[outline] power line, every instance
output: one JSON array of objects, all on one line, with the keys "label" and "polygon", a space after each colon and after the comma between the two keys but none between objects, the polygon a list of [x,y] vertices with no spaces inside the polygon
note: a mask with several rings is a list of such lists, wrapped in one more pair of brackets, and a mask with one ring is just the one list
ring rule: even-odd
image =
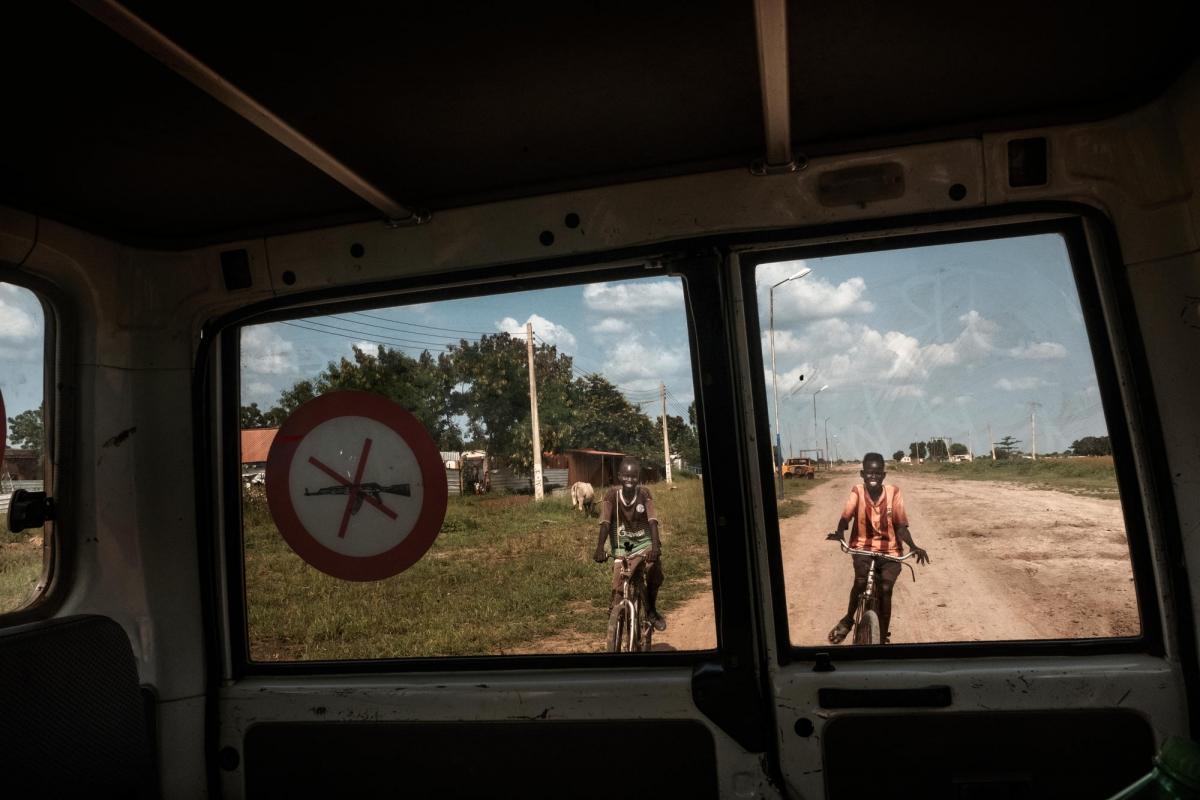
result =
[{"label": "power line", "polygon": [[352,337],[336,332],[308,326],[299,322],[282,321],[281,324],[296,328],[324,334],[338,338],[348,342],[363,342],[395,349],[427,351],[432,350],[439,350],[444,352],[446,348],[441,348],[426,346],[396,344],[389,342],[378,341],[378,339],[386,339],[391,337],[380,337],[374,339],[363,336]]},{"label": "power line", "polygon": [[[364,312],[351,312],[360,316],[396,324],[406,325],[434,330],[438,330],[451,332],[475,334],[480,336],[487,335],[496,335],[496,331],[488,332],[456,329],[395,320],[389,318],[371,314]],[[525,332],[520,330],[519,334],[524,336]],[[512,331],[507,333],[514,335]]]},{"label": "power line", "polygon": [[[420,346],[428,348],[435,348],[444,351],[449,350],[448,346],[442,343],[432,343],[375,334],[350,328],[345,328],[327,323],[321,322],[315,319],[305,319],[297,321],[330,329],[333,331],[338,331],[346,333],[351,333],[358,337],[372,335],[384,339],[388,339],[409,344],[415,346]],[[294,322],[290,323],[283,324],[295,324]]]}]

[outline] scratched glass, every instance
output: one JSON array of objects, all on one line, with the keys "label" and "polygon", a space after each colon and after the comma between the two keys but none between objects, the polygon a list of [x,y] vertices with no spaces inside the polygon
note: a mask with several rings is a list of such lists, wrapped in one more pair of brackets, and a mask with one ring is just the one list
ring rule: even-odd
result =
[{"label": "scratched glass", "polygon": [[[694,418],[691,353],[680,279],[656,277],[311,316],[243,327],[240,334],[240,465],[246,610],[250,661],[290,661],[603,652],[608,650],[614,562],[595,563],[602,500],[625,456],[637,457],[645,493],[629,504],[630,519],[658,519],[664,580],[655,602],[669,626],[634,637],[656,651],[713,649],[716,643],[700,453]],[[428,458],[387,412],[345,405],[350,392],[365,392],[406,411],[432,443]],[[446,514],[427,549],[415,548],[411,565],[398,556],[421,530],[427,501],[442,491],[446,495]],[[652,546],[649,531],[621,523],[631,547]],[[535,374],[538,448],[535,444],[530,370]],[[649,599],[632,592],[644,620]],[[542,499],[532,489],[540,471]],[[324,412],[315,398],[333,398]]]},{"label": "scratched glass", "polygon": [[[1038,235],[759,264],[755,276],[769,426],[776,455],[778,512],[790,639],[797,646],[851,645],[889,637],[892,644],[1123,637],[1138,636],[1141,627],[1124,519],[1095,365],[1067,250],[1059,235]],[[848,514],[845,544],[874,553],[907,554],[902,513],[913,545],[926,551],[929,563],[897,562],[866,556],[854,557],[828,538]],[[882,455],[886,473],[880,489],[850,500],[867,452]],[[883,598],[892,583],[890,608]]]},{"label": "scratched glass", "polygon": [[29,528],[15,534],[8,529],[8,510],[13,493],[18,490],[43,492],[45,471],[43,454],[46,450],[44,418],[45,316],[40,299],[30,290],[0,281],[0,394],[0,430],[7,431],[0,446],[0,599],[0,614],[26,607],[40,596],[45,587],[44,528]]}]

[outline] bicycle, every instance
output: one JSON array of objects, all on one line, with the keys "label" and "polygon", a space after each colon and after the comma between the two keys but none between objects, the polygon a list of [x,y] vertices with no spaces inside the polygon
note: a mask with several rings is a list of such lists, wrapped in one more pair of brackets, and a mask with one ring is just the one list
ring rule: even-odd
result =
[{"label": "bicycle", "polygon": [[864,555],[872,558],[867,577],[866,587],[860,595],[854,617],[853,632],[853,643],[857,645],[873,645],[883,643],[881,626],[877,606],[877,599],[874,595],[876,558],[895,561],[909,568],[915,583],[915,570],[911,564],[905,562],[916,553],[910,552],[902,556],[893,556],[872,551],[868,551],[849,547],[837,532],[830,532],[826,538],[838,542],[843,553]]},{"label": "bicycle", "polygon": [[645,575],[646,563],[644,559],[631,566],[632,556],[609,555],[610,559],[616,560],[620,565],[620,571],[622,597],[610,610],[607,633],[608,652],[645,652],[650,650],[654,628],[646,614],[647,589]]}]

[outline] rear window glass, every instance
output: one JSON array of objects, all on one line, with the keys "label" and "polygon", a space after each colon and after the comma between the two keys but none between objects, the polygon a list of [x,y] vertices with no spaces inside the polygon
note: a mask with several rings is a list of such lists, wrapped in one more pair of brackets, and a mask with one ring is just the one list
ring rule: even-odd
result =
[{"label": "rear window glass", "polygon": [[[1141,629],[1120,492],[1093,358],[1066,245],[1059,235],[1041,235],[759,264],[755,274],[772,443],[775,449],[779,524],[791,641],[799,645],[1070,639],[1137,636]],[[792,458],[812,458],[817,474],[809,481],[787,472]],[[846,553],[830,534],[858,553]]]},{"label": "rear window glass", "polygon": [[39,596],[43,587],[45,546],[42,527],[13,533],[9,528],[8,513],[13,493],[19,490],[43,491],[45,441],[43,381],[45,350],[45,317],[40,299],[34,292],[16,285],[0,282],[0,360],[5,366],[0,372],[1,427],[6,431],[0,464],[0,613],[13,611],[28,605]]},{"label": "rear window glass", "polygon": [[[656,652],[716,647],[702,474],[682,281],[655,277],[307,317],[241,328],[240,434],[246,625],[251,662],[599,652],[648,648]],[[410,565],[393,575],[389,553],[401,553],[423,529],[424,508],[437,491],[446,495],[445,517]],[[390,407],[403,409],[432,441],[429,457],[405,450],[401,419]],[[614,609],[631,599],[638,636],[614,623]],[[623,581],[611,556],[613,543],[634,571]],[[601,537],[604,519],[616,519],[614,541]],[[295,535],[321,540],[304,555]],[[619,483],[624,463],[636,478],[627,489]],[[290,453],[280,473],[270,459]],[[670,622],[660,631],[650,612]]]}]

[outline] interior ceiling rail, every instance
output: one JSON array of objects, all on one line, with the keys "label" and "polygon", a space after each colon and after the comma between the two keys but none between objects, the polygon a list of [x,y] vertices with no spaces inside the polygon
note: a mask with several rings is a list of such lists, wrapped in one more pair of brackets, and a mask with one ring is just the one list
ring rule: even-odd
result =
[{"label": "interior ceiling rail", "polygon": [[796,171],[807,165],[803,157],[793,158],[791,143],[786,0],[754,0],[756,31],[765,138],[765,159],[754,163],[751,170],[757,174],[767,174]]},{"label": "interior ceiling rail", "polygon": [[114,0],[72,0],[78,7],[263,131],[381,212],[392,224],[413,224],[426,221],[428,216],[414,211],[394,200],[318,145],[142,19]]}]

